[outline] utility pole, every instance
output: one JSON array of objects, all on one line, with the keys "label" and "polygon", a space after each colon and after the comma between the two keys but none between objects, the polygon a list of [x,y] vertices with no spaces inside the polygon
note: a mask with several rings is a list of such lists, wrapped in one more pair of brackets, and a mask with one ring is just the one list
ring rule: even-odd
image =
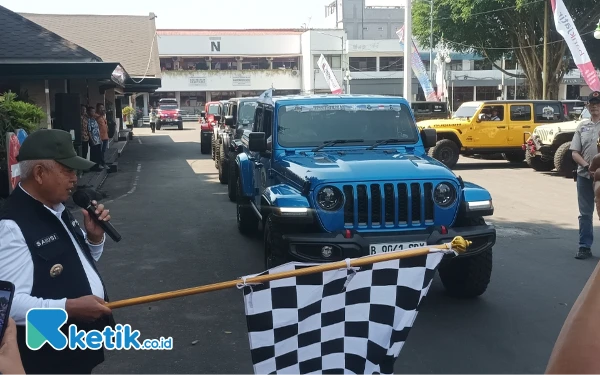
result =
[{"label": "utility pole", "polygon": [[430,0],[430,57],[429,61],[430,67],[430,79],[433,83],[434,78],[433,77],[433,52],[432,54],[433,46],[433,13],[434,7],[433,9],[434,0]]},{"label": "utility pole", "polygon": [[404,34],[404,72],[403,86],[404,98],[410,103],[412,103],[412,66],[411,62],[412,54],[412,11],[411,13],[412,0],[407,0],[405,3],[405,11]]},{"label": "utility pole", "polygon": [[544,16],[544,35],[543,58],[543,90],[542,99],[545,100],[547,99],[547,94],[548,72],[547,61],[548,27],[548,0],[545,1]]}]

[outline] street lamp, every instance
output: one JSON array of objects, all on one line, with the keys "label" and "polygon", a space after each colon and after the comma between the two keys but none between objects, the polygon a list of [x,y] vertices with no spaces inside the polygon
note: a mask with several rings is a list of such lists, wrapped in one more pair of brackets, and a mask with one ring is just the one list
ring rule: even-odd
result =
[{"label": "street lamp", "polygon": [[597,27],[597,28],[594,33],[594,37],[597,39],[600,39],[600,20]]}]

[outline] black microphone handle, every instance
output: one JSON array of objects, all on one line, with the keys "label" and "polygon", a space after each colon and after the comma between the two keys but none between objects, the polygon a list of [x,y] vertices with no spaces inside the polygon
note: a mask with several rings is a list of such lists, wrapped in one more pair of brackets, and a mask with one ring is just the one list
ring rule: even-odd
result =
[{"label": "black microphone handle", "polygon": [[90,216],[101,226],[104,231],[113,241],[118,242],[121,240],[121,236],[109,221],[100,220],[95,212],[96,208],[90,205],[86,209]]}]

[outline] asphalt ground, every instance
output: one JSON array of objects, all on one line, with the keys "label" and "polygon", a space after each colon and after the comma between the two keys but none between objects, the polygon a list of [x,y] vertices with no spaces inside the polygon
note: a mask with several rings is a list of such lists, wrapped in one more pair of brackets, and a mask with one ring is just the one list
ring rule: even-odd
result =
[{"label": "asphalt ground", "polygon": [[[583,261],[574,259],[578,243],[576,191],[574,181],[550,173],[535,172],[524,164],[513,165],[503,161],[462,158],[454,171],[466,180],[482,185],[492,193],[496,212],[488,221],[496,225],[498,233],[491,284],[483,296],[474,300],[459,300],[446,296],[439,278],[435,278],[427,298],[395,366],[395,373],[543,373],[556,338],[571,307],[598,261],[599,248],[593,249],[594,257]],[[152,134],[148,128],[134,129],[134,139],[128,143],[119,161],[119,172],[110,175],[101,189],[109,196],[103,201],[111,211],[113,224],[124,237],[118,244],[109,239],[99,265],[112,301],[231,280],[263,270],[261,233],[250,240],[237,232],[234,204],[227,199],[226,185],[220,185],[212,157],[200,153],[198,124],[186,123],[184,130],[163,129]],[[253,373],[250,356],[242,293],[237,288],[113,310],[118,322],[131,324],[145,338],[173,337],[174,347],[172,351],[108,351],[106,362],[96,368],[95,373]]]}]

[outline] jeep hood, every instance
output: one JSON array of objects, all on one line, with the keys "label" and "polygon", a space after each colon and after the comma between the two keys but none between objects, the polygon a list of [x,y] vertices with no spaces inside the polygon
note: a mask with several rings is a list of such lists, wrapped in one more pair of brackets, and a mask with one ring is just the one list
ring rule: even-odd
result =
[{"label": "jeep hood", "polygon": [[542,130],[546,130],[548,131],[556,129],[558,132],[565,131],[575,131],[575,130],[581,121],[579,120],[573,120],[575,121],[571,121],[556,123],[541,125],[537,126],[536,129]]},{"label": "jeep hood", "polygon": [[417,124],[420,129],[425,128],[433,128],[437,129],[442,128],[449,127],[449,128],[462,126],[470,124],[470,122],[465,120],[455,119],[434,119],[430,120],[419,121]]},{"label": "jeep hood", "polygon": [[302,155],[300,154],[284,156],[276,165],[280,172],[285,173],[281,168],[286,168],[295,175],[301,178],[315,178],[321,182],[379,181],[384,180],[401,180],[456,179],[456,175],[442,164],[436,160],[423,155],[421,156],[396,152],[385,152],[377,150],[363,152],[342,154],[333,152]]}]

